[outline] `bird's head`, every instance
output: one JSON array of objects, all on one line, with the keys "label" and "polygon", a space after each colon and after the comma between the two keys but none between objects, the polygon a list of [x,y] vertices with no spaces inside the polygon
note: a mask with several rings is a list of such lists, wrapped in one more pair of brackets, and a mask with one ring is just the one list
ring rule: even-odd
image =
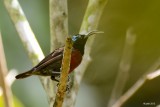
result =
[{"label": "bird's head", "polygon": [[85,34],[77,34],[73,36],[72,37],[73,44],[73,48],[77,49],[82,53],[80,54],[84,54],[84,48],[87,40],[91,35],[99,33],[104,33],[100,31],[92,31],[90,32],[89,32]]}]

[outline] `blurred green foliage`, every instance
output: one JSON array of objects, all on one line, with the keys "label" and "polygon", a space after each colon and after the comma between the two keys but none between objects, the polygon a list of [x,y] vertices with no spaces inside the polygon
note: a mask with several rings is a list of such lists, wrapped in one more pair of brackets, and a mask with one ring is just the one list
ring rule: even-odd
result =
[{"label": "blurred green foliage", "polygon": [[[109,0],[107,5],[102,16],[98,30],[104,31],[105,33],[97,36],[95,41],[93,47],[91,54],[93,61],[89,66],[85,75],[84,80],[80,88],[76,105],[76,107],[105,107],[110,96],[112,89],[116,76],[118,69],[119,64],[124,46],[126,31],[129,27],[132,27],[137,37],[136,43],[134,47],[133,59],[128,81],[125,90],[126,90],[134,84],[137,79],[147,71],[160,55],[160,29],[159,31],[160,25],[160,1],[156,0]],[[30,61],[24,48],[7,13],[1,0],[0,3],[0,27],[2,34],[5,51],[8,67],[9,69],[16,68],[20,72],[27,70],[32,66]],[[19,0],[20,3],[32,28],[45,55],[49,53],[50,48],[49,25],[49,0]],[[32,77],[22,80],[18,80],[14,83],[12,88],[14,95],[16,95],[26,107],[44,107],[48,106],[46,96],[42,87],[38,79],[34,77]],[[158,78],[153,80],[146,83],[123,107],[142,107],[144,102],[155,102],[156,104],[160,104],[160,94],[159,92],[160,88],[159,84],[160,78]],[[84,0],[77,1],[75,0],[68,0],[69,24],[69,30],[70,34],[74,34],[78,33],[88,1]]]},{"label": "blurred green foliage", "polygon": [[[14,107],[24,107],[22,103],[21,103],[14,95],[13,100]],[[5,107],[4,104],[3,100],[3,96],[1,94],[0,97],[0,107]]]}]

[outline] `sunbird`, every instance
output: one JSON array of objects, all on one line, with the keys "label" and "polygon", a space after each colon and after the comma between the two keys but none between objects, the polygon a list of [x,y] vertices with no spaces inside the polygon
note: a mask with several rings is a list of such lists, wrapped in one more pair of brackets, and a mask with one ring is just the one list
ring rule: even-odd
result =
[{"label": "sunbird", "polygon": [[[17,79],[22,79],[33,75],[46,76],[51,76],[51,79],[58,82],[60,81],[55,77],[59,77],[61,72],[61,66],[63,57],[64,47],[64,46],[54,50],[53,52],[48,55],[40,62],[34,67],[28,71],[20,74],[15,77]],[[71,39],[73,44],[72,50],[71,54],[70,67],[69,73],[71,73],[75,68],[79,66],[82,60],[83,54],[84,56],[84,51],[85,45],[87,40],[91,35],[99,33],[103,33],[104,32],[96,31],[92,31],[85,34],[79,34],[73,35]]]}]

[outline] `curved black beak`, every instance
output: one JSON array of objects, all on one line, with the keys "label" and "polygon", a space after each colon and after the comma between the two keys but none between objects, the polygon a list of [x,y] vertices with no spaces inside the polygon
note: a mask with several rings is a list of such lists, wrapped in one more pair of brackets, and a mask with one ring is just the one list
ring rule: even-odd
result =
[{"label": "curved black beak", "polygon": [[87,38],[92,35],[100,33],[104,33],[105,32],[101,31],[94,30],[89,32],[83,35],[85,35],[85,38]]}]

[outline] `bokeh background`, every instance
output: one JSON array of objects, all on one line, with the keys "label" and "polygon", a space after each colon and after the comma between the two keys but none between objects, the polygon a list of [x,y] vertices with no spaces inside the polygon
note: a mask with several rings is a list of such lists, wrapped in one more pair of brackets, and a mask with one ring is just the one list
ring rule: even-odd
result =
[{"label": "bokeh background", "polygon": [[[111,92],[114,84],[123,50],[126,36],[126,32],[128,28],[132,27],[134,32],[137,36],[136,41],[134,48],[133,58],[131,68],[125,89],[125,91],[133,85],[153,64],[157,60],[160,55],[160,0],[109,0],[107,5],[105,8],[99,24],[99,30],[104,31],[104,33],[96,37],[91,54],[93,60],[87,69],[82,83],[80,87],[76,104],[76,107],[105,107],[110,97]],[[7,12],[3,4],[2,0],[0,0],[0,25],[7,62],[8,70],[15,69],[19,72],[23,72],[27,70],[32,67],[31,61],[30,61],[24,48]],[[49,0],[19,0],[25,14],[30,24],[45,55],[49,54],[50,50],[50,46],[49,21]],[[47,107],[48,105],[45,93],[37,77],[35,76],[21,80],[16,80],[12,86],[12,90],[15,97],[16,96],[25,107]],[[159,104],[160,104],[160,77],[152,80],[145,83],[122,107],[142,107],[144,102],[154,102],[156,105],[151,105],[154,107]],[[69,24],[69,35],[77,34],[79,31],[83,17],[88,1],[86,0],[68,0]]]}]

